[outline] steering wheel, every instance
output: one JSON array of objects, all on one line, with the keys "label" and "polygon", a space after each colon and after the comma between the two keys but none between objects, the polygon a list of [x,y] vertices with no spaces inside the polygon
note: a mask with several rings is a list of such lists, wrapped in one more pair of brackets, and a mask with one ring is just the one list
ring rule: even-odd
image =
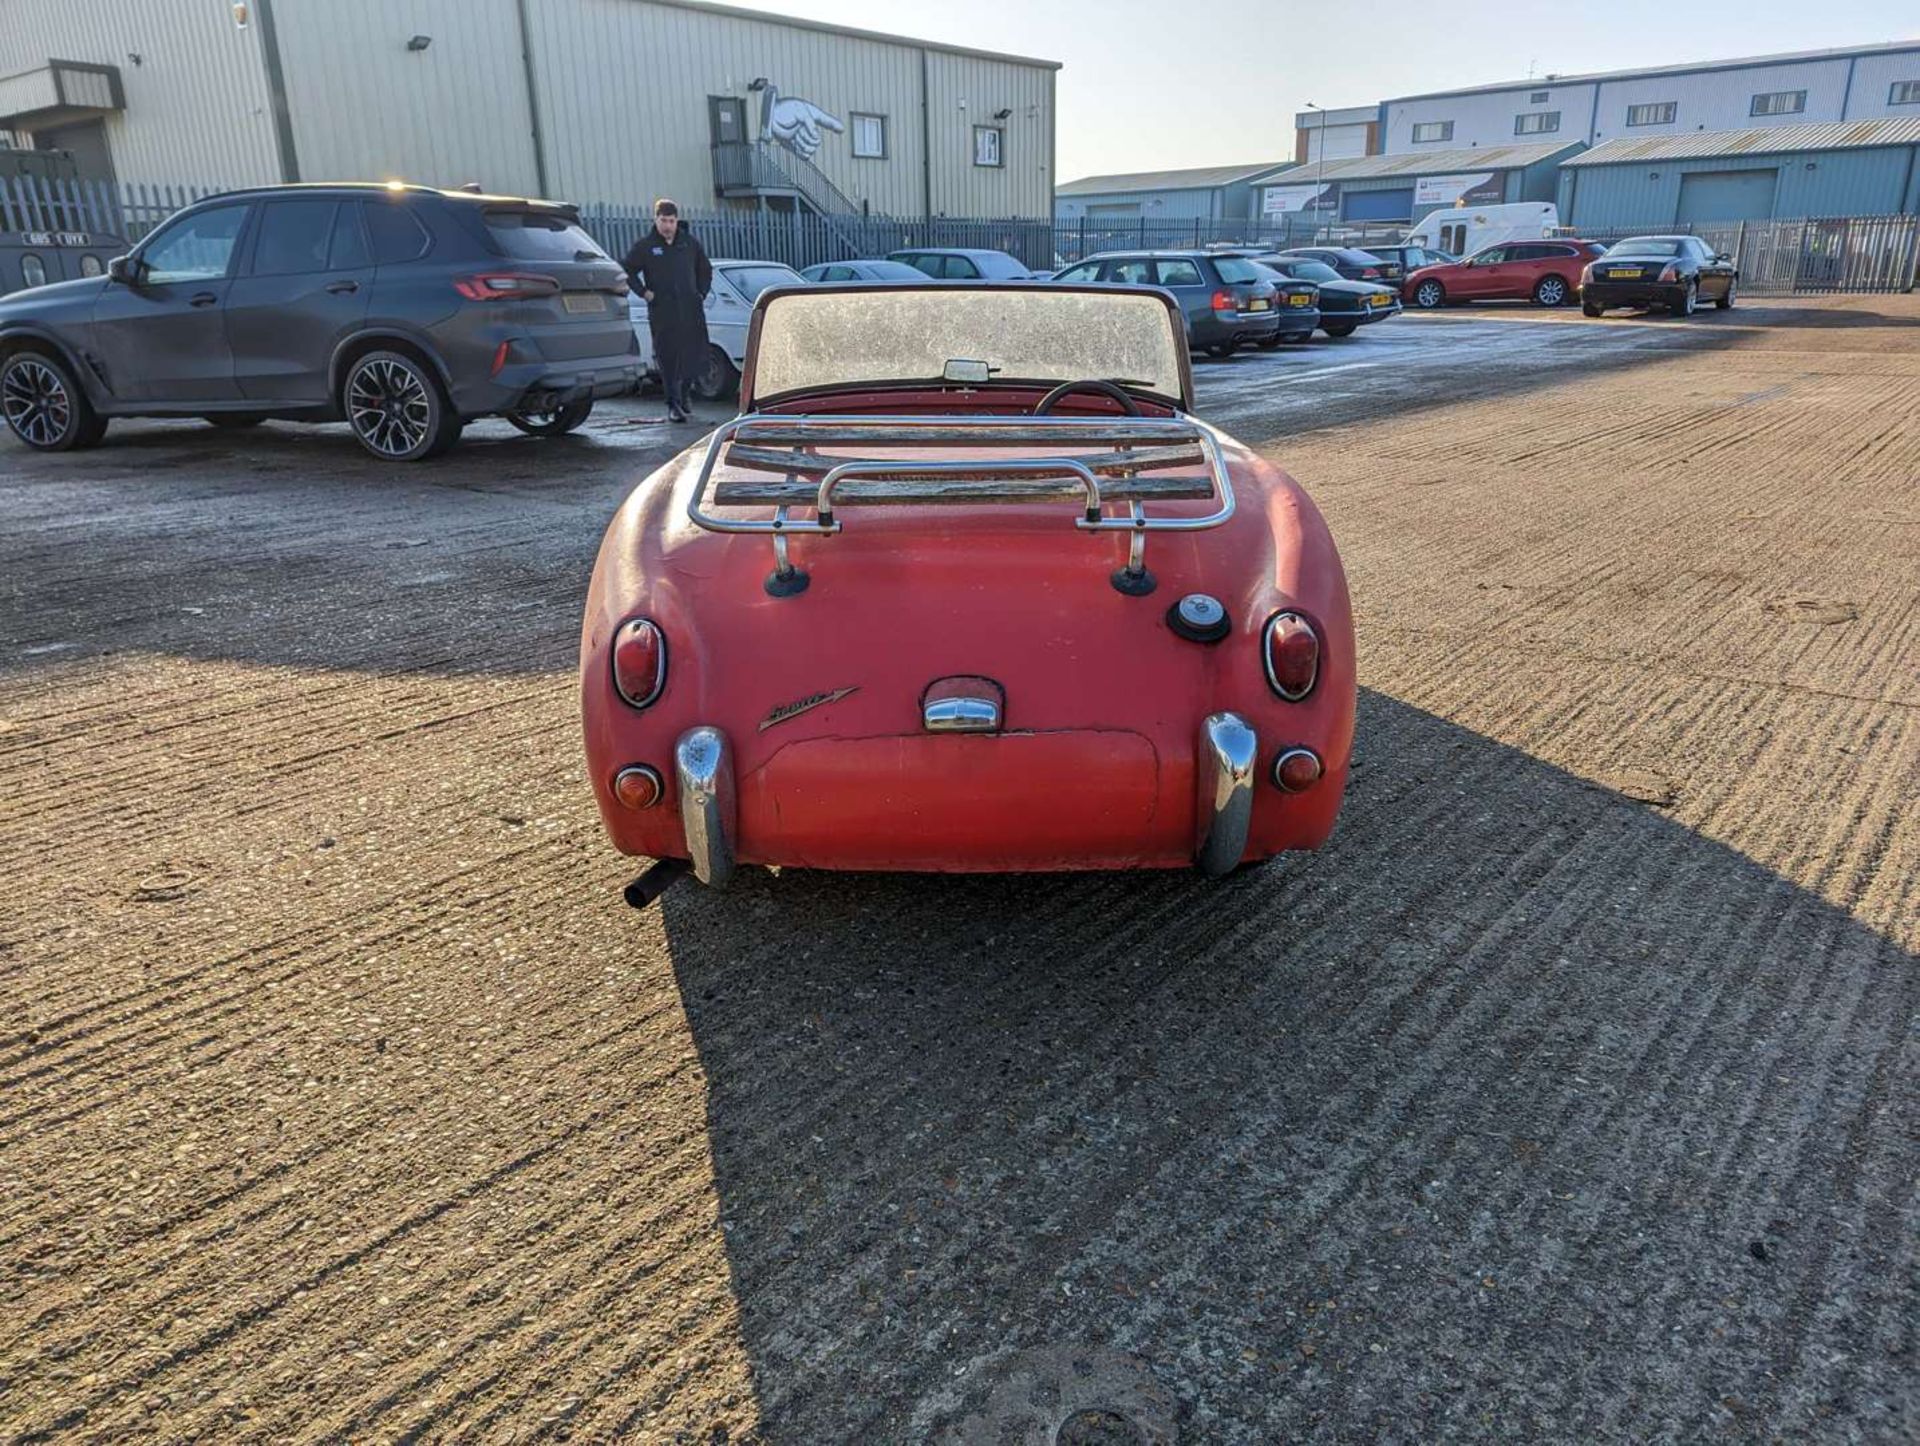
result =
[{"label": "steering wheel", "polygon": [[1032,415],[1039,416],[1049,415],[1056,404],[1065,397],[1076,392],[1088,392],[1106,396],[1118,402],[1127,415],[1137,417],[1143,415],[1135,399],[1119,386],[1109,381],[1098,379],[1083,379],[1064,382],[1051,389],[1035,407]]}]

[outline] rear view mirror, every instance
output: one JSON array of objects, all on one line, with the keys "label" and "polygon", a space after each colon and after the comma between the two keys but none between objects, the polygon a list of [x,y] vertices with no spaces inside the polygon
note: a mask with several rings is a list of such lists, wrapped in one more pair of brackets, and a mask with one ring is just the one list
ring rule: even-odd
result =
[{"label": "rear view mirror", "polygon": [[130,255],[123,255],[112,258],[108,263],[107,274],[115,282],[130,285],[138,285],[138,277],[139,263]]}]

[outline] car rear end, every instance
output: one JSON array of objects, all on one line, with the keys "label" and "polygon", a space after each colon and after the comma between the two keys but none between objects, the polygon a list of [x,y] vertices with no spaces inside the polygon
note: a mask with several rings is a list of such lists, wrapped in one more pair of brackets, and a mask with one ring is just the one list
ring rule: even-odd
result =
[{"label": "car rear end", "polygon": [[1196,255],[1192,258],[1211,283],[1204,310],[1194,306],[1187,310],[1194,343],[1201,346],[1251,345],[1270,340],[1289,328],[1281,323],[1277,287],[1265,269],[1244,258]]},{"label": "car rear end", "polygon": [[1376,282],[1397,291],[1405,276],[1404,266],[1398,258],[1383,256],[1357,249],[1343,249],[1339,254],[1340,260],[1334,263],[1335,269],[1348,279],[1367,282]]},{"label": "car rear end", "polygon": [[454,220],[476,244],[471,261],[444,278],[454,294],[450,312],[432,331],[451,373],[454,405],[463,416],[552,410],[568,404],[631,391],[640,379],[641,361],[627,306],[628,283],[620,266],[582,229],[573,208],[546,202],[479,197],[447,199]]},{"label": "car rear end", "polygon": [[1581,276],[1581,300],[1585,306],[1602,308],[1627,307],[1672,307],[1682,304],[1688,279],[1684,262],[1678,256],[1619,254],[1608,253],[1589,262]]},{"label": "car rear end", "polygon": [[1275,275],[1274,284],[1276,291],[1275,306],[1280,318],[1280,333],[1286,337],[1302,337],[1310,334],[1322,324],[1319,300],[1320,289],[1315,283]]}]

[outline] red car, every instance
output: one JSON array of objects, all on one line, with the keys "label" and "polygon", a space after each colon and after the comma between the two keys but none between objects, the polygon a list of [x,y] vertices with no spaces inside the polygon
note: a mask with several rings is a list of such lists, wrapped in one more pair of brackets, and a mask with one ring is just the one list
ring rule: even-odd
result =
[{"label": "red car", "polygon": [[615,515],[595,564],[583,626],[580,680],[587,768],[606,829],[619,851],[661,860],[626,890],[641,907],[685,871],[720,886],[739,863],[852,870],[1015,871],[1196,867],[1208,876],[1326,839],[1341,802],[1355,722],[1355,654],[1346,583],[1329,529],[1301,487],[1267,461],[1195,417],[1184,322],[1171,296],[1153,289],[1018,283],[777,288],[761,294],[751,322],[738,416],[642,481]]},{"label": "red car", "polygon": [[1543,306],[1560,306],[1577,298],[1584,266],[1607,250],[1603,244],[1580,240],[1509,241],[1485,248],[1463,261],[1419,268],[1404,281],[1401,293],[1408,304],[1426,309],[1475,300],[1531,300]]}]

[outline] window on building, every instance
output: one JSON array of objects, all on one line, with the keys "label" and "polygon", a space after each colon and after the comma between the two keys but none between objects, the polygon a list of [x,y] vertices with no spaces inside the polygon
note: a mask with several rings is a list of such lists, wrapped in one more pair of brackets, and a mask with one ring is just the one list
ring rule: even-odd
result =
[{"label": "window on building", "polygon": [[998,127],[976,125],[973,129],[973,165],[984,167],[1000,167],[1004,165],[1003,154],[1004,130]]},{"label": "window on building", "polygon": [[857,158],[885,158],[887,154],[886,141],[886,118],[880,114],[853,112],[850,116],[851,132],[851,154]]},{"label": "window on building", "polygon": [[21,259],[21,269],[24,286],[29,289],[47,284],[47,271],[42,258],[32,253],[26,253]]},{"label": "window on building", "polygon": [[1632,105],[1627,108],[1626,123],[1628,127],[1670,124],[1675,121],[1677,114],[1677,101]]},{"label": "window on building", "polygon": [[1767,116],[1800,113],[1805,111],[1807,91],[1803,90],[1755,94],[1751,99],[1750,116]]},{"label": "window on building", "polygon": [[1550,92],[1546,91],[1539,91],[1530,93],[1529,104],[1541,104],[1548,101]]},{"label": "window on building", "polygon": [[1560,129],[1561,114],[1558,110],[1538,112],[1523,113],[1516,116],[1514,130],[1515,135],[1526,135],[1556,132]]},{"label": "window on building", "polygon": [[1894,105],[1920,104],[1920,80],[1896,81],[1891,84],[1887,104]]},{"label": "window on building", "polygon": [[1415,143],[1452,141],[1454,132],[1454,123],[1449,120],[1417,123],[1412,127],[1412,140]]}]

